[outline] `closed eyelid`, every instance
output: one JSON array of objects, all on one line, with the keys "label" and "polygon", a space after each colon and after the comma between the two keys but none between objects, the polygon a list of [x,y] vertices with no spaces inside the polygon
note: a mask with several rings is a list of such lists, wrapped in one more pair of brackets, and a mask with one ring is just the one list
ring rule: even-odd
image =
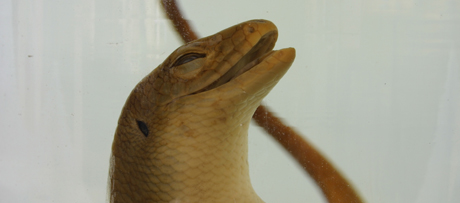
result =
[{"label": "closed eyelid", "polygon": [[181,56],[173,63],[172,67],[179,66],[187,63],[199,58],[203,58],[206,57],[206,54],[198,53],[189,53]]}]

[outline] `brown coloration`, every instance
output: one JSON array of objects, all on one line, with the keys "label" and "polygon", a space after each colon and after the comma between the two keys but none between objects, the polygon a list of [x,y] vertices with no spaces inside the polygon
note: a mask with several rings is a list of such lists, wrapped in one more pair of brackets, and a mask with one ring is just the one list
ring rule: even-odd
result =
[{"label": "brown coloration", "polygon": [[352,186],[318,150],[316,149],[291,128],[284,125],[280,119],[275,116],[263,106],[259,106],[253,116],[254,120],[262,127],[289,152],[315,181],[329,202],[334,203],[358,203],[362,202],[358,194],[354,190]]},{"label": "brown coloration", "polygon": [[175,29],[178,33],[180,33],[181,37],[185,43],[195,40],[198,38],[191,28],[191,27],[188,22],[184,19],[179,9],[175,0],[161,0],[162,4],[168,16],[172,21]]},{"label": "brown coloration", "polygon": [[[351,185],[334,167],[327,159],[300,135],[287,126],[264,106],[260,105],[257,109],[253,117],[258,125],[263,128],[291,154],[314,180],[321,189],[327,200],[331,203],[350,202],[357,203],[362,202],[358,194]],[[190,38],[187,33],[194,33],[185,20],[183,20],[180,10],[176,5],[175,0],[163,0],[163,6],[168,16],[176,28],[176,30],[182,37],[185,42],[188,42],[197,38],[196,36]],[[164,4],[165,1],[170,2],[170,4]]]},{"label": "brown coloration", "polygon": [[263,202],[253,190],[249,177],[247,132],[252,115],[261,101],[277,83],[289,68],[295,57],[295,51],[292,47],[272,52],[278,34],[274,24],[264,20],[253,20],[236,25],[211,36],[193,41],[178,48],[158,67],[143,79],[132,91],[122,111],[115,134],[112,149],[109,198],[112,203],[148,202],[163,203],[174,202],[199,203],[210,202]]}]

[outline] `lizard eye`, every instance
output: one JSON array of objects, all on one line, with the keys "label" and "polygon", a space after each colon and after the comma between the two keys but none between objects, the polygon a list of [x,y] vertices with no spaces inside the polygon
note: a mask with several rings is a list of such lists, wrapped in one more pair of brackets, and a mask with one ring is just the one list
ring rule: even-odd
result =
[{"label": "lizard eye", "polygon": [[149,131],[149,130],[146,124],[142,121],[136,120],[138,127],[142,133],[143,133],[145,137],[148,137]]},{"label": "lizard eye", "polygon": [[187,63],[199,58],[203,58],[206,57],[206,54],[194,53],[189,53],[184,55],[183,55],[178,58],[174,63],[172,67],[179,66],[183,64]]}]

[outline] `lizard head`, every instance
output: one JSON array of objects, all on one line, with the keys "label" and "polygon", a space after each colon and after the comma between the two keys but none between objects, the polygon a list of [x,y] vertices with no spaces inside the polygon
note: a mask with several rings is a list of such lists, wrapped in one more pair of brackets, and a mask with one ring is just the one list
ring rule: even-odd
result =
[{"label": "lizard head", "polygon": [[[190,42],[176,49],[167,59],[148,75],[135,87],[126,103],[120,119],[124,117],[132,117],[145,123],[158,122],[151,119],[153,114],[156,119],[160,119],[162,109],[178,104],[199,102],[206,98],[211,98],[220,100],[233,98],[241,102],[246,102],[247,98],[259,100],[266,96],[288,69],[295,58],[295,48],[289,48],[273,51],[278,35],[277,27],[271,22],[264,20],[251,20],[228,28],[213,35]],[[134,125],[138,125],[130,121]]]},{"label": "lizard head", "polygon": [[[138,88],[149,86],[155,90],[152,98],[155,105],[160,105],[171,102],[179,98],[209,91],[217,88],[248,71],[260,64],[259,69],[268,69],[264,67],[269,60],[266,56],[275,57],[282,60],[281,63],[292,63],[295,55],[293,47],[280,51],[276,54],[272,50],[277,39],[278,34],[276,26],[271,22],[263,20],[254,20],[242,23],[226,29],[213,35],[193,41],[182,46],[177,49],[156,69],[142,81]],[[264,75],[260,71],[259,75]],[[264,80],[263,76],[260,80]]]}]

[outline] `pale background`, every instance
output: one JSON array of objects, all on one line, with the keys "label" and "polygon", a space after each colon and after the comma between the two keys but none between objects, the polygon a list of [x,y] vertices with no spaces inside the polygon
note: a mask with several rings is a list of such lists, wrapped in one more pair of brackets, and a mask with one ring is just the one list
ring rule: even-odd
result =
[{"label": "pale background", "polygon": [[[353,183],[368,202],[445,202],[456,203],[460,201],[460,1],[379,0],[375,1],[356,0],[346,1],[249,1],[245,0],[213,1],[190,1],[181,1],[183,10],[201,36],[206,36],[243,21],[260,18],[272,20],[279,27],[279,36],[276,48],[293,47],[297,48],[297,59],[287,74],[263,102],[302,133],[333,161]],[[181,43],[156,0],[79,0],[0,0],[0,202],[11,203],[87,202],[96,203],[105,201],[110,148],[119,113],[129,93],[136,83],[166,58]],[[319,190],[282,148],[257,127],[253,125],[250,130],[250,166],[252,182],[257,192],[267,202],[325,202]]]}]

